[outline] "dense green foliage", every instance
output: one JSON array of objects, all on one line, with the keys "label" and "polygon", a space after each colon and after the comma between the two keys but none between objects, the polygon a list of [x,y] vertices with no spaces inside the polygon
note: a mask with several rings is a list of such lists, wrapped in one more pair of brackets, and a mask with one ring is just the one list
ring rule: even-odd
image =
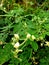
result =
[{"label": "dense green foliage", "polygon": [[0,6],[0,65],[49,65],[49,5],[48,7],[49,3],[49,0],[42,0],[44,1],[40,0],[30,0],[32,1],[28,0],[24,0],[26,1],[22,0],[23,1],[18,0],[1,0],[0,3],[1,1]]}]

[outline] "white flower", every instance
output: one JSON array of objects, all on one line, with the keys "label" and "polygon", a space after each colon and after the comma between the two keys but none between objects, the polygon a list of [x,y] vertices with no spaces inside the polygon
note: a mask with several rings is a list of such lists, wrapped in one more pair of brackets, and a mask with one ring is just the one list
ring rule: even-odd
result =
[{"label": "white flower", "polygon": [[47,43],[45,45],[49,47],[49,42],[48,41],[44,43]]},{"label": "white flower", "polygon": [[19,35],[18,34],[14,34],[14,37],[18,40],[19,39]]},{"label": "white flower", "polygon": [[28,33],[27,36],[27,38],[30,38],[31,34]]},{"label": "white flower", "polygon": [[36,39],[34,35],[32,35],[32,40]]},{"label": "white flower", "polygon": [[20,45],[18,41],[14,46],[14,48],[18,48]]}]

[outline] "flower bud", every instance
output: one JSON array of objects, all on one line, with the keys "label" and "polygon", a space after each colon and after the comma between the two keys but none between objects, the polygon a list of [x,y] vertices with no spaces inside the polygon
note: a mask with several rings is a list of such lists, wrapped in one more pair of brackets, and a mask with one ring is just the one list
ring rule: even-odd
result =
[{"label": "flower bud", "polygon": [[41,36],[38,38],[41,40],[43,40],[43,37]]},{"label": "flower bud", "polygon": [[43,47],[43,43],[41,43],[40,46]]},{"label": "flower bud", "polygon": [[0,41],[0,45],[4,44],[2,43],[4,42]]},{"label": "flower bud", "polygon": [[30,38],[31,34],[28,33],[27,36],[27,38]]},{"label": "flower bud", "polygon": [[0,6],[1,7],[4,5],[1,3]]},{"label": "flower bud", "polygon": [[32,35],[32,40],[35,40],[36,39],[34,35]]},{"label": "flower bud", "polygon": [[19,35],[18,34],[14,34],[14,36],[16,39],[17,41],[19,39]]},{"label": "flower bud", "polygon": [[12,41],[15,42],[16,42],[16,40],[13,36]]},{"label": "flower bud", "polygon": [[11,44],[13,45],[16,44],[12,42]]},{"label": "flower bud", "polygon": [[47,18],[44,19],[47,20]]},{"label": "flower bud", "polygon": [[38,17],[38,20],[40,20],[40,17]]}]

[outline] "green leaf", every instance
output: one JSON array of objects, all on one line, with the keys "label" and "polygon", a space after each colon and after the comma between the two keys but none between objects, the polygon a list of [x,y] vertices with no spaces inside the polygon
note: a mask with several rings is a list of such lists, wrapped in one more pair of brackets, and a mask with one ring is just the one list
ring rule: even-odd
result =
[{"label": "green leaf", "polygon": [[48,63],[47,58],[44,58],[40,59],[40,65],[48,65]]},{"label": "green leaf", "polygon": [[44,58],[39,60],[41,61],[39,62],[45,63],[46,61]]},{"label": "green leaf", "polygon": [[35,51],[39,50],[38,49],[38,44],[36,42],[32,42],[32,47],[34,50]]}]

